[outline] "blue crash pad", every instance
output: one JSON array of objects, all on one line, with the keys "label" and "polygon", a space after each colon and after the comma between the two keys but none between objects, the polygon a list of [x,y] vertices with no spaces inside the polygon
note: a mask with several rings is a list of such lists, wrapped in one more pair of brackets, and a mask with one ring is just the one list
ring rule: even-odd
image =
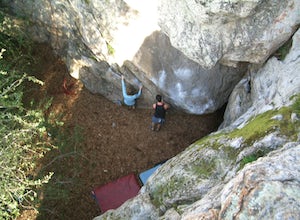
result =
[{"label": "blue crash pad", "polygon": [[157,165],[139,174],[139,178],[141,181],[144,186],[150,176],[163,164],[157,164]]}]

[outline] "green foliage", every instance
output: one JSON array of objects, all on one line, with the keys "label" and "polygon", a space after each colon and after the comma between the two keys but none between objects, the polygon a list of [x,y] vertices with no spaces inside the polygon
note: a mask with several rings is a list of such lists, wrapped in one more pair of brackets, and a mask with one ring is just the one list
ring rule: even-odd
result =
[{"label": "green foliage", "polygon": [[294,97],[295,99],[295,100],[292,106],[292,110],[298,115],[300,115],[300,95],[298,95]]},{"label": "green foliage", "polygon": [[279,121],[273,120],[272,117],[276,115],[278,111],[269,111],[257,116],[248,122],[242,129],[237,129],[233,131],[230,135],[232,139],[240,137],[243,137],[248,146],[249,145],[250,145],[255,141],[259,139],[269,133],[273,132],[279,124]]},{"label": "green foliage", "polygon": [[9,71],[13,70],[17,68],[19,72],[24,71],[26,67],[27,67],[35,61],[32,56],[32,51],[33,45],[32,47],[33,42],[27,37],[23,27],[24,22],[19,20],[17,21],[12,19],[2,12],[0,10],[0,49],[5,50],[5,56],[2,58],[6,61],[1,63],[1,70]]},{"label": "green foliage", "polygon": [[108,43],[107,42],[108,54],[110,55],[114,55],[115,51],[115,49]]},{"label": "green foliage", "polygon": [[241,169],[248,163],[254,162],[255,161],[259,158],[264,156],[268,153],[267,152],[266,150],[257,150],[257,151],[249,155],[245,156],[242,160],[240,164],[240,169]]},{"label": "green foliage", "polygon": [[[71,198],[73,189],[69,187],[77,182],[79,164],[71,161],[87,160],[79,153],[79,146],[82,141],[82,129],[77,126],[64,128],[62,120],[63,116],[51,113],[48,109],[51,105],[52,100],[50,98],[36,104],[34,103],[29,104],[30,100],[23,96],[29,92],[25,90],[25,83],[28,87],[28,82],[42,84],[42,82],[31,76],[33,64],[38,63],[32,55],[33,44],[26,35],[22,28],[0,11],[0,131],[0,198],[0,219],[15,219],[20,213],[23,208],[38,208],[40,219],[49,219],[49,209],[52,214],[57,207],[57,203],[67,203]],[[22,102],[23,99],[27,101],[25,106]],[[58,214],[63,219],[63,212]],[[67,176],[71,171],[72,177]],[[19,20],[17,23],[22,24]]]},{"label": "green foliage", "polygon": [[[55,172],[48,184],[43,187],[38,193],[44,198],[39,201],[38,215],[36,219],[47,219],[51,218],[60,219],[64,219],[68,218],[64,212],[64,208],[74,201],[74,197],[77,196],[75,192],[78,188],[77,188],[84,180],[79,175],[82,169],[82,164],[88,164],[90,161],[81,154],[82,142],[83,138],[82,133],[82,128],[75,125],[75,126],[71,128],[67,126],[55,127],[51,122],[52,115],[47,121],[50,123],[48,131],[56,148],[52,150],[45,156],[43,166],[39,174],[42,176],[46,174],[49,170]],[[59,207],[56,204],[64,204]]]},{"label": "green foliage", "polygon": [[[279,131],[283,135],[292,140],[296,138],[295,134],[297,134],[297,125],[291,123],[290,119],[293,107],[289,106],[290,107],[283,107],[279,109],[276,109],[265,112],[257,116],[251,120],[241,129],[237,129],[227,135],[232,139],[242,137],[243,137],[245,145],[248,146],[252,144],[256,141],[270,133],[275,131]],[[277,115],[282,115],[284,119],[280,120],[276,120],[272,118]]]},{"label": "green foliage", "polygon": [[33,61],[30,52],[31,42],[26,38],[21,29],[18,29],[16,25],[2,13],[0,12],[0,88],[0,186],[0,219],[13,219],[18,216],[22,207],[30,207],[37,195],[36,189],[49,181],[53,173],[49,173],[39,178],[35,177],[35,162],[40,158],[49,150],[51,146],[45,137],[47,133],[44,125],[45,121],[42,110],[34,109],[26,109],[23,105],[22,101],[23,95],[23,86],[25,81],[30,81],[42,84],[39,80],[24,73],[24,72]]},{"label": "green foliage", "polygon": [[292,38],[290,39],[284,44],[275,52],[275,56],[280,60],[284,60],[284,59],[289,52],[289,51],[292,46]]},{"label": "green foliage", "polygon": [[[73,200],[77,185],[83,180],[78,178],[78,173],[80,172],[83,159],[85,164],[89,162],[81,153],[83,137],[82,132],[82,128],[77,125],[71,126],[68,123],[64,124],[63,119],[65,115],[61,113],[56,113],[50,112],[40,126],[47,128],[47,135],[50,140],[51,138],[51,144],[55,146],[46,154],[40,164],[41,166],[38,175],[42,177],[46,175],[50,171],[54,173],[48,183],[46,184],[38,190],[38,194],[39,200],[36,201],[36,207],[38,207],[38,214],[37,219],[47,219],[51,218],[60,219],[66,219],[64,211],[64,207],[68,206]],[[47,99],[38,104],[37,108],[42,109],[50,107],[52,100]],[[64,204],[58,207],[57,204]]]}]

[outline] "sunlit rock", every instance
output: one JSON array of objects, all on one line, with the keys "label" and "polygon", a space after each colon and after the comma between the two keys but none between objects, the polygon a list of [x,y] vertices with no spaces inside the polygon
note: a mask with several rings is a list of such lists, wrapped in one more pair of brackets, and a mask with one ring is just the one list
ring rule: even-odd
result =
[{"label": "sunlit rock", "polygon": [[162,29],[170,38],[172,45],[182,51],[186,56],[205,67],[212,68],[216,63],[220,62],[226,65],[234,65],[242,61],[252,63],[262,63],[284,43],[295,31],[300,20],[300,2],[296,0],[280,1],[282,0],[264,1],[257,0],[251,1],[246,0],[232,1],[216,1],[218,0],[206,1],[202,0],[198,1],[191,0],[183,1],[161,0],[159,3],[159,23]]}]

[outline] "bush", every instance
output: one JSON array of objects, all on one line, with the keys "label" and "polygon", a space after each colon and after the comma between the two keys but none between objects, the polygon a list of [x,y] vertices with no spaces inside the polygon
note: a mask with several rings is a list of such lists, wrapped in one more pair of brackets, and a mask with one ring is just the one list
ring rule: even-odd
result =
[{"label": "bush", "polygon": [[0,205],[0,219],[14,219],[19,215],[21,209],[31,207],[36,196],[36,189],[51,179],[51,173],[40,178],[35,177],[36,160],[44,155],[44,154],[51,146],[47,141],[47,134],[42,110],[36,109],[25,109],[22,102],[23,94],[23,86],[25,81],[31,81],[35,83],[43,83],[35,78],[27,75],[24,71],[29,64],[33,62],[30,53],[30,47],[31,43],[25,36],[22,31],[17,28],[10,19],[0,12],[0,108]]}]

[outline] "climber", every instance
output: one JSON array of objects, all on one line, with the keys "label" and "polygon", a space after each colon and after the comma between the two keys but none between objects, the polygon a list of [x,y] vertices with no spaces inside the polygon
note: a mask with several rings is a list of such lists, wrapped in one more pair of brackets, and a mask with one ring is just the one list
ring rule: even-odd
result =
[{"label": "climber", "polygon": [[121,79],[122,77],[121,83],[122,81],[122,92],[124,100],[125,105],[129,106],[130,108],[135,109],[136,101],[136,99],[140,97],[142,91],[142,87],[144,86],[140,85],[139,87],[139,89],[138,93],[131,95],[132,94],[127,94],[127,90],[126,85],[124,80],[124,76],[122,74]]},{"label": "climber", "polygon": [[156,95],[156,100],[157,102],[153,104],[154,114],[152,117],[152,121],[151,128],[152,131],[159,131],[161,127],[161,126],[165,121],[165,115],[168,108],[169,110],[169,106],[166,102],[165,104],[164,102],[161,95]]}]

